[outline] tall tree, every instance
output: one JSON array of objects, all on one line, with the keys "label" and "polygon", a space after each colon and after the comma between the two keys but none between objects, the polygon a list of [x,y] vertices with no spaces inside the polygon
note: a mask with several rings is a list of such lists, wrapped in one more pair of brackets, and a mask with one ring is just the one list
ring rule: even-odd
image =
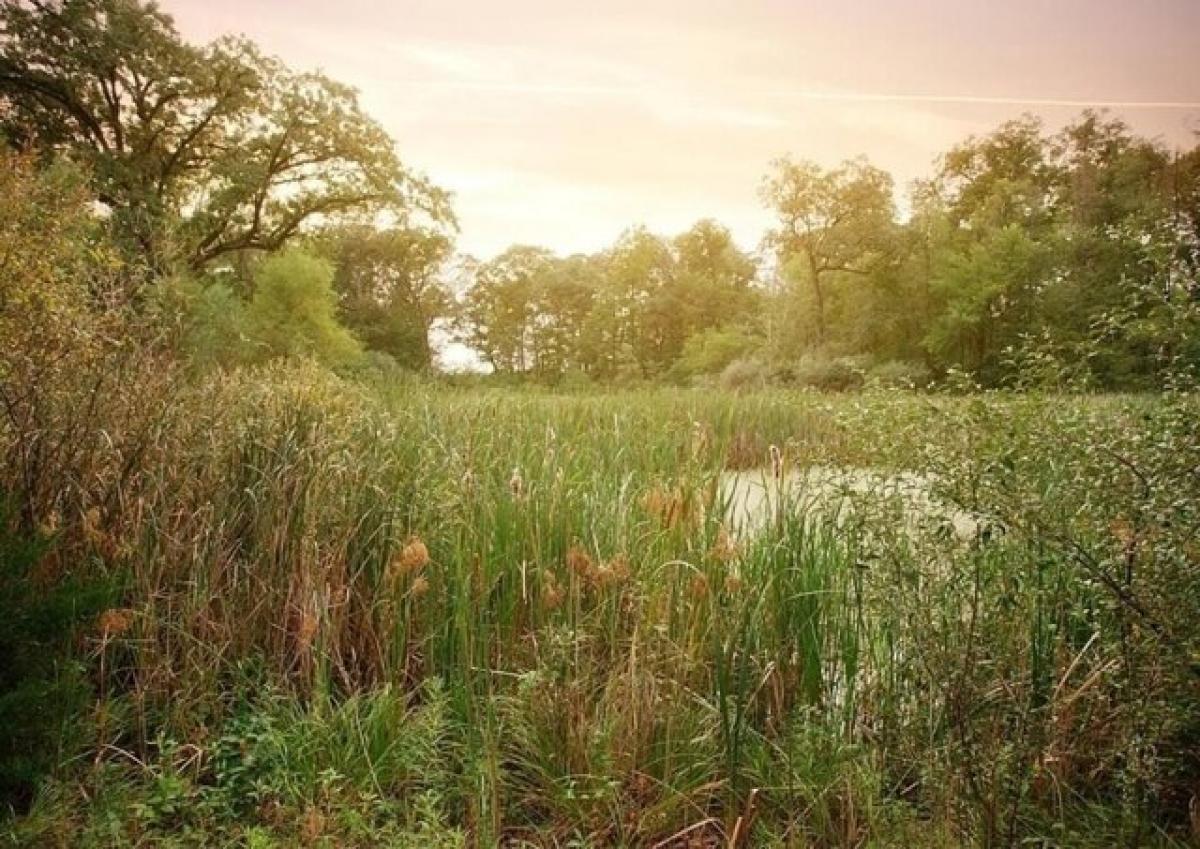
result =
[{"label": "tall tree", "polygon": [[785,262],[792,258],[800,260],[814,299],[816,341],[819,346],[826,340],[828,280],[837,275],[865,275],[885,252],[895,216],[891,176],[862,159],[851,160],[827,172],[813,162],[782,159],[774,162],[774,170],[762,186],[762,198],[775,211],[778,225],[767,237]]},{"label": "tall tree", "polygon": [[451,219],[446,194],[402,166],[385,131],[361,111],[355,91],[316,73],[294,73],[243,39],[225,38],[202,48],[183,43],[169,16],[142,0],[0,0],[0,129],[13,143],[64,153],[88,166],[98,198],[111,208],[115,233],[159,269],[178,259],[197,269],[241,250],[277,250],[310,221],[352,216],[367,218],[386,212],[402,222],[418,211],[441,223]]},{"label": "tall tree", "polygon": [[363,342],[367,348],[388,354],[405,367],[416,369],[429,368],[432,357],[430,334],[435,321],[449,314],[450,296],[441,278],[442,271],[450,256],[452,245],[445,233],[437,229],[417,227],[396,227],[380,229],[370,225],[348,225],[323,231],[317,241],[319,251],[332,258],[336,270],[333,284],[339,299],[339,312],[344,322]]}]

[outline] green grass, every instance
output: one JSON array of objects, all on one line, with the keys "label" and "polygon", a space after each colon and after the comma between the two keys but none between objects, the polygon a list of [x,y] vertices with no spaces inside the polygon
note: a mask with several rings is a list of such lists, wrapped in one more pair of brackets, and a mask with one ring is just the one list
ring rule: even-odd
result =
[{"label": "green grass", "polygon": [[[732,394],[670,390],[571,395],[398,386],[365,390],[306,367],[235,374],[190,390],[146,465],[144,496],[76,545],[106,550],[112,567],[129,571],[131,626],[92,653],[103,680],[99,745],[60,770],[30,814],[8,827],[25,845],[406,845],[667,846],[694,840],[789,846],[1164,844],[1188,839],[1187,807],[1200,777],[1197,678],[1197,404],[1192,396],[1120,397]],[[716,492],[722,470],[769,466],[772,445],[792,468],[821,464],[921,472],[944,502],[989,518],[994,537],[964,542],[936,527],[901,533],[895,500],[860,492],[844,517],[781,510],[760,536],[730,544]],[[405,562],[413,537],[428,547],[429,563]]]}]

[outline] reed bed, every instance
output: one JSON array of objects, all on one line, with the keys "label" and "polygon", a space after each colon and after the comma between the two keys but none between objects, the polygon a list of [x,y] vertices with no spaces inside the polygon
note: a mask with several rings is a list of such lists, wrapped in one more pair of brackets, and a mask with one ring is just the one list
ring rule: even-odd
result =
[{"label": "reed bed", "polygon": [[[172,425],[159,431],[134,493],[55,532],[64,552],[124,581],[123,597],[88,643],[102,695],[92,719],[87,772],[54,784],[19,833],[63,845],[228,839],[253,845],[808,846],[1012,844],[1034,838],[1082,846],[1186,840],[1200,771],[1191,745],[1197,741],[1197,438],[1194,397],[1073,399],[1033,396],[719,394],[664,390],[569,395],[350,384],[310,366],[238,372],[181,391]],[[932,517],[913,523],[894,493],[849,492],[854,510],[800,509],[781,495],[758,532],[739,536],[730,525],[719,482],[728,469],[760,469],[767,479],[814,463],[926,474],[939,500],[979,517],[980,534],[963,541]],[[88,805],[69,807],[82,786]]]}]

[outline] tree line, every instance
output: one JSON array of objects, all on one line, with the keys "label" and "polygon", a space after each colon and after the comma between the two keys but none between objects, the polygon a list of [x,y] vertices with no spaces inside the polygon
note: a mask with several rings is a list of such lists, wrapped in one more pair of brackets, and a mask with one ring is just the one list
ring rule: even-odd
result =
[{"label": "tree line", "polygon": [[189,45],[157,5],[136,0],[0,0],[0,124],[11,168],[33,157],[39,170],[72,168],[86,185],[95,230],[122,259],[128,303],[143,313],[166,317],[175,344],[197,368],[221,367],[291,355],[309,355],[339,368],[429,369],[435,358],[430,334],[440,326],[474,348],[494,372],[537,381],[653,381],[799,384],[842,389],[865,380],[914,385],[963,376],[986,386],[1055,381],[1102,388],[1152,388],[1167,371],[1200,364],[1200,145],[1174,151],[1105,113],[1086,112],[1057,133],[1026,116],[951,148],[901,197],[891,175],[858,157],[831,168],[792,158],[771,163],[760,194],[775,223],[753,255],[740,248],[724,226],[708,219],[669,239],[635,226],[597,254],[565,256],[519,244],[484,262],[454,254],[455,223],[450,194],[402,163],[388,134],[360,108],[355,91],[321,74],[295,72],[242,37]]}]

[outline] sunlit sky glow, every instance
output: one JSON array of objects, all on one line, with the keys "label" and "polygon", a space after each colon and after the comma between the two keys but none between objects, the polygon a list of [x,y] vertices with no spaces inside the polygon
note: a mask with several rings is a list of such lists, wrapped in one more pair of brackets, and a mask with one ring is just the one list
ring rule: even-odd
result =
[{"label": "sunlit sky glow", "polygon": [[227,33],[243,33],[299,70],[317,68],[360,89],[365,108],[394,136],[404,161],[454,192],[462,250],[486,258],[512,243],[540,244],[563,252],[599,250],[633,222],[663,233],[676,233],[705,216],[728,224],[744,247],[753,248],[770,222],[756,192],[771,159],[787,153],[829,165],[860,153],[892,172],[900,185],[930,173],[934,157],[952,144],[1029,110],[1057,127],[1087,105],[1107,106],[1144,133],[1174,144],[1192,144],[1200,127],[1200,3],[1195,0],[1009,0],[1003,3],[961,0],[799,2],[795,0],[576,3],[567,1],[388,2],[380,0],[163,0],[185,37],[202,42]]}]

